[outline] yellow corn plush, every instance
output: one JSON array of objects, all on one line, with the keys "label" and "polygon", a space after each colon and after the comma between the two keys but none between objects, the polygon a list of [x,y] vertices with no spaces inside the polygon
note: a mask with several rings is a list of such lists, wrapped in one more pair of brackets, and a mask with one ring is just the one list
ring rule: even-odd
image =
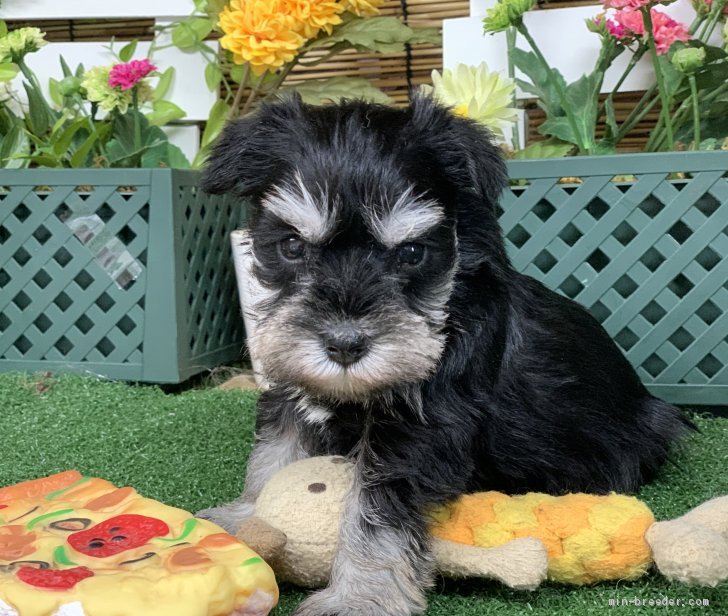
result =
[{"label": "yellow corn plush", "polygon": [[[646,504],[633,497],[615,494],[598,496],[574,493],[556,497],[537,493],[515,496],[494,492],[469,494],[431,513],[431,546],[434,566],[445,576],[494,579],[514,589],[533,590],[547,579],[572,584],[639,578],[652,566],[668,579],[694,585],[715,586],[728,580],[728,495],[710,499],[676,519],[656,521]],[[266,484],[256,502],[256,514],[241,525],[236,535],[268,561],[280,579],[310,588],[326,585],[332,567],[345,500],[354,476],[353,464],[344,458],[335,456],[303,459],[279,470]]]},{"label": "yellow corn plush", "polygon": [[557,497],[539,493],[511,496],[496,492],[485,492],[465,496],[433,513],[432,534],[437,538],[461,544],[487,548],[500,546],[522,537],[536,537],[542,541],[548,552],[548,577],[554,581],[581,584],[613,579],[635,579],[645,574],[652,562],[651,550],[644,535],[655,521],[653,514],[644,503],[633,497],[615,494],[604,496],[575,493]]}]

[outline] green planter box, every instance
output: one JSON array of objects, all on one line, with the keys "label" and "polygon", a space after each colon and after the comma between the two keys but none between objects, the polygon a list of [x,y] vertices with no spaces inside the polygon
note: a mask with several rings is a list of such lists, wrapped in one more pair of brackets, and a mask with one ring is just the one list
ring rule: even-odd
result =
[{"label": "green planter box", "polygon": [[645,154],[509,162],[510,178],[522,180],[522,186],[515,186],[504,195],[500,219],[513,263],[518,268],[587,307],[615,339],[652,393],[675,403],[728,405],[728,152]]},{"label": "green planter box", "polygon": [[240,358],[244,343],[244,330],[239,311],[228,235],[244,218],[243,206],[231,199],[206,195],[197,189],[198,173],[173,170],[36,170],[0,170],[0,371],[74,371],[117,379],[175,384],[203,370]]}]

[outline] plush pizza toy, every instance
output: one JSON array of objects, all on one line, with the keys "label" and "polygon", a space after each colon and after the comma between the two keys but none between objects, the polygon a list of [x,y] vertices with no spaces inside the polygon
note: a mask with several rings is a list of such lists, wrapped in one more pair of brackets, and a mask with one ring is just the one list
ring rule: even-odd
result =
[{"label": "plush pizza toy", "polygon": [[271,568],[247,546],[211,522],[195,518],[190,513],[142,497],[131,487],[118,488],[103,479],[86,477],[75,471],[70,471],[0,489],[0,616],[266,616],[278,601],[278,591]]}]

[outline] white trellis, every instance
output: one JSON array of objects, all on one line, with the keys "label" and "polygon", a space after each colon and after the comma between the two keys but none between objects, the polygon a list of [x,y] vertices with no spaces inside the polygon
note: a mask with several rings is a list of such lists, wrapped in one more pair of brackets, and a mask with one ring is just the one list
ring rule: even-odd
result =
[{"label": "white trellis", "polygon": [[[189,15],[194,8],[191,0],[4,0],[0,9],[0,19],[29,21],[55,19],[96,19],[137,18],[154,19],[160,25]],[[168,95],[169,99],[185,110],[187,114],[184,120],[174,125],[165,127],[171,142],[179,146],[191,160],[199,148],[199,128],[197,123],[206,119],[210,108],[216,99],[216,94],[207,88],[204,77],[205,61],[199,54],[185,53],[173,47],[155,52],[155,62],[162,71],[171,66],[175,67],[176,73]],[[106,65],[112,62],[113,57],[107,48],[109,42],[71,42],[67,43],[51,43],[38,52],[27,57],[28,66],[36,72],[42,85],[46,87],[51,77],[58,79],[62,77],[59,59],[62,55],[73,70],[80,62],[87,68],[97,65]],[[149,49],[149,42],[140,42],[135,56],[143,57]]]}]

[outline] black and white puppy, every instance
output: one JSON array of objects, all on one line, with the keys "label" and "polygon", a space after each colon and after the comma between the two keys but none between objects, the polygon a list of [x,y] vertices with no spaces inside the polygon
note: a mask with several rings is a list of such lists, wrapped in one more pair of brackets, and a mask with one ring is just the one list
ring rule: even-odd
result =
[{"label": "black and white puppy", "polygon": [[207,193],[232,192],[251,200],[254,273],[269,295],[256,309],[259,323],[250,343],[273,386],[260,397],[255,445],[241,499],[200,513],[232,532],[254,509],[254,501],[265,481],[283,465],[311,455],[342,454],[355,460],[355,484],[347,500],[330,586],[308,598],[296,611],[297,616],[406,616],[426,609],[425,591],[433,579],[426,527],[427,509],[469,491],[631,492],[656,473],[672,443],[689,425],[675,408],[649,395],[615,344],[588,311],[511,268],[496,217],[496,204],[506,183],[505,165],[487,133],[423,97],[404,110],[356,102],[326,107],[307,106],[296,100],[263,107],[259,114],[230,124],[214,150],[202,184]]}]

